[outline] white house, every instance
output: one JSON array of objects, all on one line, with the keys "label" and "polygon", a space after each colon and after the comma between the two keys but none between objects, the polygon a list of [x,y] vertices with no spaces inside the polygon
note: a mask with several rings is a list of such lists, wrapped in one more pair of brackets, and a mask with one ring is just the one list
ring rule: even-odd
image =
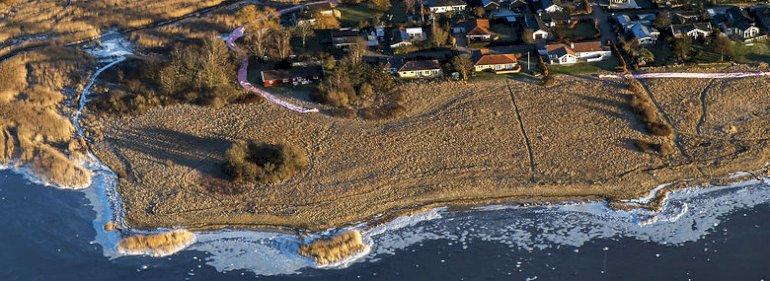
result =
[{"label": "white house", "polygon": [[736,7],[732,7],[727,9],[719,25],[724,33],[737,39],[744,41],[751,41],[760,35],[760,31],[753,19],[748,16],[741,8]]},{"label": "white house", "polygon": [[686,36],[696,39],[708,37],[712,34],[713,30],[711,23],[707,22],[696,22],[698,23],[677,24],[671,25],[671,31],[675,38],[682,38]]},{"label": "white house", "polygon": [[600,61],[612,56],[611,51],[607,47],[602,45],[600,41],[589,41],[587,42],[583,42],[566,44],[560,43],[546,45],[544,49],[538,50],[540,54],[547,57],[550,64],[568,65],[580,62],[593,62]]},{"label": "white house", "polygon": [[474,64],[474,71],[478,72],[488,70],[493,71],[496,73],[507,73],[518,72],[520,69],[518,65],[518,60],[515,54],[487,54],[481,56]]},{"label": "white house", "polygon": [[466,2],[462,0],[434,0],[427,5],[431,13],[436,14],[451,12],[457,12],[465,10],[467,6]]},{"label": "white house", "polygon": [[560,0],[538,0],[540,1],[540,5],[543,11],[549,13],[562,12],[564,8],[560,6],[561,2]]},{"label": "white house", "polygon": [[422,28],[423,27],[410,27],[406,28],[399,28],[393,29],[392,34],[390,48],[397,48],[407,46],[412,44],[412,42],[425,40],[426,36]]},{"label": "white house", "polygon": [[404,78],[432,78],[439,77],[443,75],[439,62],[436,60],[418,60],[416,61],[409,61],[404,64],[398,71],[399,77]]}]

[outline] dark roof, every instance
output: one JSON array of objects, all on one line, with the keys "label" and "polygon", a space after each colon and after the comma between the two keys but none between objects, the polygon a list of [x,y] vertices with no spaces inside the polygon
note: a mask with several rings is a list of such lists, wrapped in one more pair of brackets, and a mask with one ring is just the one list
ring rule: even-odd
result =
[{"label": "dark roof", "polygon": [[429,5],[428,3],[428,7],[435,7],[454,6],[467,5],[466,1],[460,0],[433,0]]},{"label": "dark roof", "polygon": [[332,30],[331,33],[331,38],[348,37],[356,37],[360,35],[360,31],[356,30],[346,29],[343,29],[339,30]]},{"label": "dark roof", "polygon": [[398,71],[414,71],[427,70],[440,69],[440,65],[438,60],[417,60],[405,62],[403,66]]},{"label": "dark roof", "polygon": [[297,78],[302,78],[319,77],[323,75],[323,71],[321,66],[305,66],[303,67],[294,67],[290,69],[282,69],[264,70],[261,72],[263,81],[276,80],[290,79]]},{"label": "dark roof", "polygon": [[730,7],[726,12],[728,21],[726,24],[731,27],[737,28],[741,30],[746,30],[753,26],[753,21],[741,8],[737,7]]},{"label": "dark roof", "polygon": [[759,6],[754,9],[754,14],[758,21],[763,25],[766,30],[766,31],[770,30],[770,6]]}]

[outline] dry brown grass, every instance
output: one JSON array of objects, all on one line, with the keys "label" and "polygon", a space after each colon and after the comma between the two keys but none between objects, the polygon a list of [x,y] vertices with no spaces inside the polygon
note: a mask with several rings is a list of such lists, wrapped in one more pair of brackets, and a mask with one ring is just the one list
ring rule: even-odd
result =
[{"label": "dry brown grass", "polygon": [[[24,5],[15,5],[11,8],[4,11],[0,10],[3,19],[0,23],[0,42],[9,42],[9,44],[0,44],[0,55],[19,47],[42,43],[53,43],[58,44],[74,42],[95,37],[111,28],[126,29],[138,28],[181,17],[196,11],[219,4],[223,0],[175,0],[153,1],[148,0],[130,1],[119,0],[97,1],[73,1],[72,5],[66,6],[62,1],[44,0],[27,1]],[[10,44],[19,44],[14,46]]]},{"label": "dry brown grass", "polygon": [[304,256],[312,258],[319,265],[325,265],[337,263],[342,261],[365,250],[366,246],[363,242],[361,233],[357,230],[350,230],[326,239],[318,239],[309,244],[300,246],[299,253]]},{"label": "dry brown grass", "polygon": [[73,159],[67,156],[63,153],[49,146],[41,144],[37,146],[34,153],[34,157],[31,161],[31,169],[40,179],[46,182],[56,183],[60,185],[74,187],[83,187],[90,184],[91,172],[75,162],[78,159]]},{"label": "dry brown grass", "polygon": [[[271,104],[233,105],[217,109],[185,105],[157,108],[139,116],[106,119],[103,123],[105,140],[94,144],[98,155],[117,171],[125,171],[118,188],[126,203],[127,221],[134,227],[193,225],[200,227],[218,227],[236,224],[283,226],[318,230],[372,218],[379,214],[450,204],[497,203],[513,200],[556,200],[579,197],[625,199],[636,197],[661,183],[683,179],[682,175],[707,178],[760,167],[768,160],[763,143],[697,140],[681,134],[676,145],[686,152],[661,157],[670,138],[650,137],[645,124],[629,109],[625,84],[614,81],[598,81],[591,77],[567,77],[555,75],[556,85],[543,88],[536,79],[496,80],[471,83],[419,83],[404,85],[404,103],[410,105],[404,116],[387,120],[366,121],[358,119],[331,118],[323,114],[299,114]],[[224,194],[211,191],[222,186],[220,165],[230,144],[243,138],[269,143],[287,143],[305,151],[309,160],[308,169],[286,181],[266,188],[253,188],[239,194]],[[637,138],[660,144],[659,153],[639,153],[631,142]],[[327,112],[332,108],[295,99],[299,104],[318,107]],[[657,101],[668,93],[652,92]],[[755,124],[751,127],[770,128],[770,124]],[[677,114],[699,114],[697,110]],[[727,101],[730,95],[719,96]]]},{"label": "dry brown grass", "polygon": [[670,136],[673,132],[672,128],[662,120],[654,103],[648,96],[646,91],[641,83],[634,79],[627,79],[628,88],[632,93],[629,103],[630,105],[639,116],[642,122],[646,124],[648,130],[652,135],[659,136]]},{"label": "dry brown grass", "polygon": [[135,255],[166,256],[174,253],[194,243],[195,239],[195,234],[187,230],[181,229],[155,234],[130,236],[121,240],[117,246],[118,251],[124,254]]},{"label": "dry brown grass", "polygon": [[13,161],[17,164],[27,164],[42,180],[66,186],[84,186],[90,182],[90,173],[77,163],[81,146],[69,146],[73,142],[74,128],[66,114],[66,108],[62,106],[65,87],[77,88],[78,84],[84,83],[88,74],[79,70],[91,60],[81,52],[63,48],[51,47],[18,55],[0,63],[0,81],[3,85],[0,95],[0,129],[2,133],[0,149],[0,161],[9,162]]}]

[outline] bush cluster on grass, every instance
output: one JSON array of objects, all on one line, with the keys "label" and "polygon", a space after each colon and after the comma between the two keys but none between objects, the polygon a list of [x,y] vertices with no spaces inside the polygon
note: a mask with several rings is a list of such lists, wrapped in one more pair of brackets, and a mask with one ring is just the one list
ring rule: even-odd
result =
[{"label": "bush cluster on grass", "polygon": [[669,125],[662,121],[653,103],[646,94],[646,92],[641,83],[633,79],[628,80],[629,89],[632,93],[629,104],[645,124],[650,133],[656,136],[668,136],[673,133],[672,129]]},{"label": "bush cluster on grass", "polygon": [[336,116],[341,116],[351,118],[357,116],[356,112],[360,110],[362,118],[369,119],[378,119],[398,117],[407,110],[402,104],[403,96],[396,86],[396,82],[385,67],[379,66],[371,66],[365,63],[346,58],[337,62],[327,73],[325,79],[319,85],[317,90],[311,94],[311,98],[319,102],[340,108],[332,113]]},{"label": "bush cluster on grass", "polygon": [[236,142],[232,146],[226,153],[226,161],[224,165],[224,169],[227,174],[231,176],[234,181],[243,183],[248,182],[256,182],[268,184],[277,183],[287,180],[297,173],[307,168],[308,164],[307,156],[299,150],[291,146],[251,142]]}]

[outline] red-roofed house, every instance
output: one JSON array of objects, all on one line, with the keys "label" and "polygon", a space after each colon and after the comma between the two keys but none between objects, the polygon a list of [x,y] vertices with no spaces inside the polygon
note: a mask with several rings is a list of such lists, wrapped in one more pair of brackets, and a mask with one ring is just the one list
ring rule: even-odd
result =
[{"label": "red-roofed house", "polygon": [[477,19],[473,22],[472,22],[468,29],[467,36],[468,40],[472,42],[475,41],[490,41],[494,35],[490,28],[489,19]]},{"label": "red-roofed house", "polygon": [[478,72],[488,70],[494,71],[496,73],[508,73],[517,72],[521,69],[518,65],[518,60],[516,55],[512,54],[485,54],[480,57],[474,64],[474,70]]}]

